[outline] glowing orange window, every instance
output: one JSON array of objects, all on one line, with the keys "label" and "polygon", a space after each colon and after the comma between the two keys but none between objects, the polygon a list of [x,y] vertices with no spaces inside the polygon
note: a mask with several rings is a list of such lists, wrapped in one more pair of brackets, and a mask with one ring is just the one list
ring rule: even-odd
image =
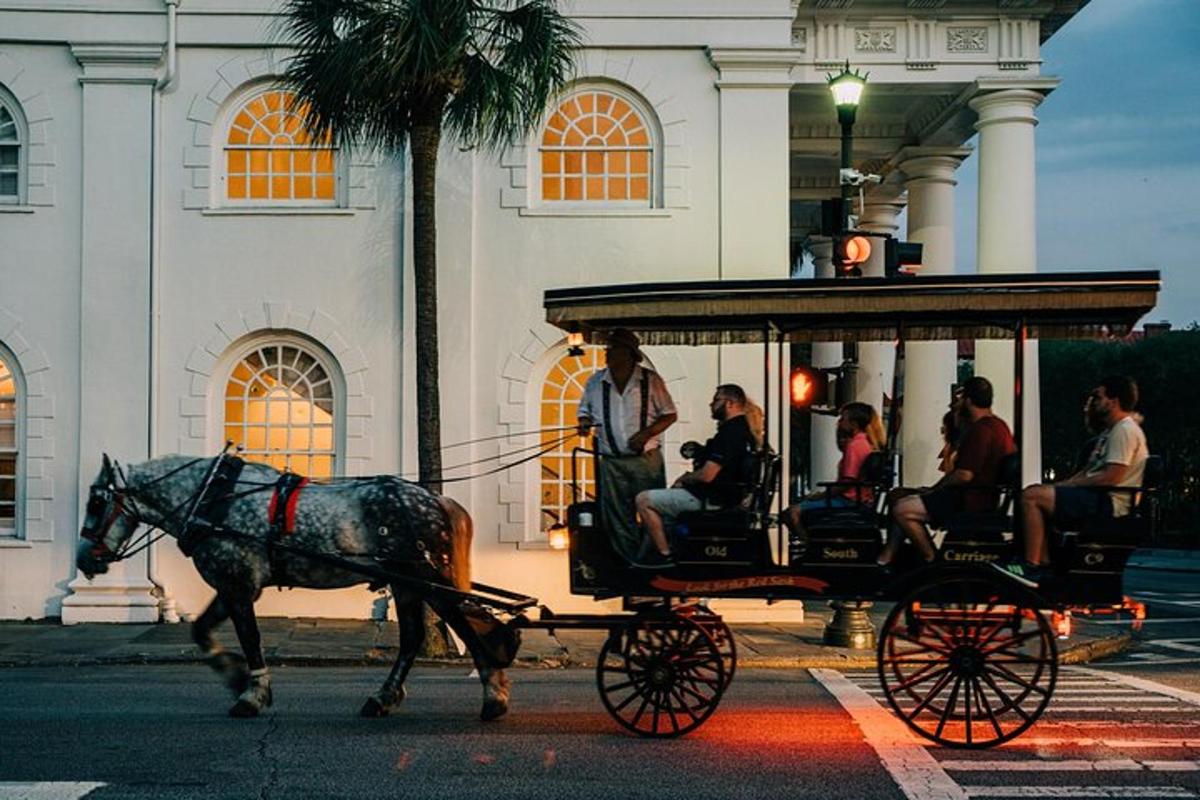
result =
[{"label": "glowing orange window", "polygon": [[226,198],[234,202],[273,203],[307,205],[334,205],[337,199],[336,150],[330,142],[318,143],[312,140],[303,127],[303,111],[296,106],[293,94],[277,90],[268,90],[251,98],[233,116],[225,146]]},{"label": "glowing orange window", "polygon": [[541,138],[540,151],[543,201],[605,201],[649,206],[653,201],[653,144],[646,120],[628,100],[606,90],[586,90],[574,94],[561,103],[550,116]]},{"label": "glowing orange window", "polygon": [[289,469],[305,476],[328,477],[335,472],[335,392],[330,372],[315,354],[295,344],[270,342],[258,345],[237,361],[227,382],[224,397],[224,438],[244,448],[243,454],[247,459],[266,463],[280,470]]},{"label": "glowing orange window", "polygon": [[[565,355],[549,370],[542,386],[540,409],[540,427],[545,430],[575,425],[578,404],[582,397],[585,384],[592,374],[605,366],[604,351],[599,347],[588,347],[581,356]],[[566,508],[572,501],[572,450],[576,447],[585,447],[589,444],[580,437],[574,436],[540,457],[541,468],[540,527],[543,532],[558,521],[566,523]],[[595,498],[595,480],[590,457],[581,457],[577,460],[580,495],[579,500]],[[542,434],[543,447],[562,437],[563,432],[548,430]]]}]

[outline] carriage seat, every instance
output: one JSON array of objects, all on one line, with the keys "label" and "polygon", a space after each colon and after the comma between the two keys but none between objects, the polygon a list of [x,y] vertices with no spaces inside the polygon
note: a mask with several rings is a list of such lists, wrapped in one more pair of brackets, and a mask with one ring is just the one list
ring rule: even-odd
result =
[{"label": "carriage seat", "polygon": [[872,452],[864,462],[860,481],[823,482],[818,485],[825,490],[825,500],[829,504],[836,489],[852,488],[861,499],[869,488],[874,492],[875,501],[844,508],[828,507],[807,510],[804,519],[807,541],[792,549],[803,563],[874,563],[882,545],[880,529],[881,513],[891,481],[890,460],[885,452]]},{"label": "carriage seat", "polygon": [[1000,463],[996,485],[971,487],[963,491],[996,492],[997,502],[994,508],[983,511],[961,511],[951,516],[945,523],[946,534],[938,553],[939,560],[952,563],[985,563],[1000,560],[1009,554],[1012,545],[1004,536],[1013,530],[1012,513],[1015,499],[1020,489],[1021,480],[1019,455],[1014,453],[1004,457]]},{"label": "carriage seat", "polygon": [[681,514],[676,520],[671,536],[677,563],[732,566],[766,565],[771,560],[765,518],[773,502],[781,468],[782,458],[767,447],[749,457],[745,473],[754,477],[743,485],[739,504]]}]

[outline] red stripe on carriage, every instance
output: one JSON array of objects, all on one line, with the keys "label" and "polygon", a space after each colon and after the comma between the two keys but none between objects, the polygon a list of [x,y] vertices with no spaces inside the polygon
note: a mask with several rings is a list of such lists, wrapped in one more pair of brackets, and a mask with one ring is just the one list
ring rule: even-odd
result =
[{"label": "red stripe on carriage", "polygon": [[671,579],[659,576],[650,581],[650,586],[663,591],[691,595],[748,589],[779,587],[795,587],[823,593],[829,584],[819,579],[797,575],[782,575],[780,576],[757,576],[738,578],[688,581]]}]

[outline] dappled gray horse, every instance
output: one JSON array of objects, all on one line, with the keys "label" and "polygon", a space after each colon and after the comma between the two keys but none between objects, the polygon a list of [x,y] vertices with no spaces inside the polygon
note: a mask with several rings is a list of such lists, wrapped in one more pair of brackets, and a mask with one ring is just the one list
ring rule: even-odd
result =
[{"label": "dappled gray horse", "polygon": [[[295,492],[296,476],[286,476],[272,468],[223,455],[219,460],[167,456],[123,469],[106,456],[90,491],[76,563],[89,579],[131,552],[131,536],[142,522],[175,536],[217,596],[192,625],[193,638],[237,698],[230,715],[251,718],[273,702],[253,604],[266,586],[341,589],[371,580],[362,574],[284,551],[273,543],[325,556],[357,559],[397,574],[468,592],[471,588],[469,565],[472,525],[467,512],[454,501],[391,475],[304,485]],[[424,639],[422,601],[428,603],[468,647],[485,689],[481,718],[494,720],[507,712],[510,684],[503,670],[515,656],[519,635],[481,608],[447,593],[420,591],[420,584],[392,581],[401,640],[397,660],[380,690],[366,699],[360,713],[370,717],[384,716],[405,697],[404,682]],[[213,627],[232,618],[245,659],[224,651],[212,636]],[[231,464],[241,469],[235,480],[225,468]]]}]

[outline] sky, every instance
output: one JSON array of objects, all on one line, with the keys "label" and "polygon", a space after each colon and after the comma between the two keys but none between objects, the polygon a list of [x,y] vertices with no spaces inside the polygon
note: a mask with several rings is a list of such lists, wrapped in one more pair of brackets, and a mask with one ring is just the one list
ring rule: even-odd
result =
[{"label": "sky", "polygon": [[[1043,46],[1042,74],[1062,78],[1062,83],[1037,110],[1037,206],[1039,271],[1126,269],[1160,269],[1164,280],[1159,305],[1145,321],[1169,320],[1177,329],[1200,319],[1200,0],[1093,0]],[[960,272],[975,272],[978,158],[968,158],[960,169],[957,193],[957,259]]]}]

